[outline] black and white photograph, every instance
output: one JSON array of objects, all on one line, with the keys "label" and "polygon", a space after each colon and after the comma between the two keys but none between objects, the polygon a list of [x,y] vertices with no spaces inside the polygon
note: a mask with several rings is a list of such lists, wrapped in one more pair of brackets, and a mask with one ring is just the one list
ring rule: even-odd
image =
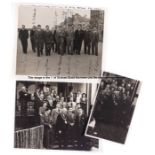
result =
[{"label": "black and white photograph", "polygon": [[68,83],[54,82],[20,81],[16,81],[16,92],[15,115],[15,120],[14,143],[14,148],[22,148],[45,149],[52,149],[75,150],[83,150],[87,151],[97,149],[99,144],[98,139],[90,138],[84,136],[84,132],[86,127],[91,107],[92,107],[91,102],[93,98],[97,88],[97,84],[79,83]]},{"label": "black and white photograph", "polygon": [[86,136],[96,138],[100,138],[105,139],[124,144],[125,142],[128,131],[131,121],[134,110],[139,93],[140,87],[140,81],[132,79],[118,75],[106,72],[104,72],[98,90],[95,100],[94,106],[91,112],[87,126],[85,133]]},{"label": "black and white photograph", "polygon": [[102,68],[102,54],[104,23],[104,10],[78,7],[45,6],[33,5],[19,5],[18,10],[17,46],[16,75],[26,75],[59,76],[76,76],[80,77],[97,76],[101,76]]}]

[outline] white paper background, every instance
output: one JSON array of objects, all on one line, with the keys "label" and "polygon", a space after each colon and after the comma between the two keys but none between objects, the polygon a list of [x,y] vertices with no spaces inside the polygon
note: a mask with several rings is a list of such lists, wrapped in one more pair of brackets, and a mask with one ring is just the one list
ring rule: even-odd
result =
[{"label": "white paper background", "polygon": [[[154,73],[155,59],[154,55],[155,51],[155,7],[154,0],[80,0],[37,0],[26,0],[28,1],[20,0],[6,0],[1,2],[0,7],[0,50],[1,56],[0,60],[1,82],[0,94],[1,98],[0,107],[1,107],[0,114],[0,154],[26,155],[29,154],[37,155],[44,154],[62,154],[67,153],[68,155],[73,154],[93,154],[91,153],[110,155],[130,155],[134,154],[147,155],[155,155],[155,100],[154,102],[155,85],[154,81],[155,77]],[[17,24],[15,2],[37,3],[67,5],[97,7],[102,7],[106,9],[105,16],[104,48],[104,56],[103,61],[105,70],[111,72],[137,79],[143,82],[142,86],[133,118],[125,145],[118,144],[105,140],[100,141],[100,147],[99,151],[89,152],[70,151],[38,150],[13,149],[14,137],[14,116],[15,94],[15,81],[17,77],[15,75],[16,42],[16,32]]]}]

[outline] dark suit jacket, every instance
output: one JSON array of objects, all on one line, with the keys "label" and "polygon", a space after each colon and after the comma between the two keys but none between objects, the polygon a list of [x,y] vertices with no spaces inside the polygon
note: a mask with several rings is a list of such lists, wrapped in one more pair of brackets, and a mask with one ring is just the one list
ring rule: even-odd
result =
[{"label": "dark suit jacket", "polygon": [[100,41],[99,40],[99,33],[97,32],[94,33],[94,31],[91,36],[91,39],[93,43],[96,42]]},{"label": "dark suit jacket", "polygon": [[84,36],[84,31],[82,30],[76,30],[74,35],[75,39],[75,41],[82,41]]},{"label": "dark suit jacket", "polygon": [[45,43],[52,43],[53,41],[53,35],[51,31],[44,31],[44,39]]},{"label": "dark suit jacket", "polygon": [[91,31],[84,31],[84,41],[87,42],[91,42],[91,35],[92,37]]},{"label": "dark suit jacket", "polygon": [[32,29],[30,31],[30,38],[33,39],[35,38],[35,34],[36,30]]},{"label": "dark suit jacket", "polygon": [[68,124],[75,123],[75,114],[70,112],[67,112],[67,122]]},{"label": "dark suit jacket", "polygon": [[44,34],[43,30],[39,31],[36,31],[35,34],[36,44],[43,44],[44,42]]},{"label": "dark suit jacket", "polygon": [[29,35],[28,34],[28,30],[24,29],[25,30],[22,29],[20,30],[19,31],[19,39],[22,40],[27,40]]},{"label": "dark suit jacket", "polygon": [[30,100],[30,94],[27,93],[29,92],[20,91],[19,94],[19,100],[21,101],[25,101]]}]

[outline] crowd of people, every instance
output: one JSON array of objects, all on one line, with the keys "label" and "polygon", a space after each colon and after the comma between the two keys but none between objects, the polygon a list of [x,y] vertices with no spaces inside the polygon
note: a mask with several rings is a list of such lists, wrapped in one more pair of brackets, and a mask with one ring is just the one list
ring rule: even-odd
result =
[{"label": "crowd of people", "polygon": [[[80,55],[81,53],[82,43],[84,43],[84,54],[86,54],[90,55],[90,54],[98,56],[98,51],[99,33],[96,26],[92,27],[89,25],[85,26],[87,27],[82,27],[82,26],[80,23],[77,28],[73,25],[68,25],[68,27],[62,26],[56,26],[54,30],[50,30],[50,29],[49,25],[46,25],[45,29],[42,29],[41,25],[33,26],[29,33],[29,30],[25,28],[25,25],[22,25],[22,27],[19,31],[19,38],[21,41],[22,46],[23,50],[23,53],[27,53],[28,44],[28,40],[29,36],[31,41],[32,49],[33,52],[37,52],[37,56],[39,57],[43,55],[49,56],[53,53],[56,53],[61,55],[68,54],[72,55],[75,54]],[[43,52],[45,48],[45,55]]]},{"label": "crowd of people", "polygon": [[96,102],[96,108],[94,111],[94,118],[99,121],[101,121],[101,119],[104,123],[111,124],[118,126],[125,127],[125,128],[129,126],[133,110],[134,106],[132,103],[133,103],[133,100],[136,94],[135,92],[136,88],[136,80],[129,79],[124,77],[115,76],[107,76],[102,79],[97,97]]},{"label": "crowd of people", "polygon": [[40,124],[44,125],[44,135],[43,144],[44,148],[48,148],[52,146],[53,143],[57,141],[60,149],[62,147],[64,148],[69,144],[73,145],[76,140],[77,143],[77,147],[81,147],[81,148],[86,146],[86,141],[88,141],[88,139],[83,136],[87,118],[87,97],[86,93],[82,93],[78,91],[75,96],[71,89],[67,97],[64,97],[61,92],[58,96],[55,89],[51,89],[48,86],[38,87],[34,93],[32,94],[29,93],[25,86],[23,86],[21,91],[19,93],[19,101],[21,104],[21,112],[22,116],[27,116],[26,112],[27,108],[27,101],[31,98],[34,102],[35,116],[40,118]]}]

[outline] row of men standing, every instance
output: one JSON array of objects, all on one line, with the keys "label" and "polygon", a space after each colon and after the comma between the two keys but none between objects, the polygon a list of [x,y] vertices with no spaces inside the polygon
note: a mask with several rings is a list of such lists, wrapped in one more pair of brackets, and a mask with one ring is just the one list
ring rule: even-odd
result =
[{"label": "row of men standing", "polygon": [[[30,30],[30,38],[33,52],[36,52],[37,49],[37,56],[39,56],[43,55],[44,44],[45,46],[45,55],[47,56],[51,55],[51,50],[56,53],[62,55],[66,53],[67,54],[76,54],[80,55],[81,53],[82,42],[84,41],[84,54],[88,54],[90,55],[92,50],[92,55],[98,55],[98,50],[99,34],[96,27],[93,27],[92,31],[90,30],[90,26],[87,26],[85,30],[82,29],[82,25],[80,23],[77,28],[74,32],[74,27],[73,25],[69,25],[67,31],[65,28],[61,26],[58,27],[53,31],[52,32],[47,24],[45,30],[41,29],[41,25],[35,26]],[[28,31],[25,27],[25,25],[22,25],[22,29],[19,30],[19,38],[21,41],[22,46],[23,50],[23,53],[27,54],[28,43],[29,33]]]}]

